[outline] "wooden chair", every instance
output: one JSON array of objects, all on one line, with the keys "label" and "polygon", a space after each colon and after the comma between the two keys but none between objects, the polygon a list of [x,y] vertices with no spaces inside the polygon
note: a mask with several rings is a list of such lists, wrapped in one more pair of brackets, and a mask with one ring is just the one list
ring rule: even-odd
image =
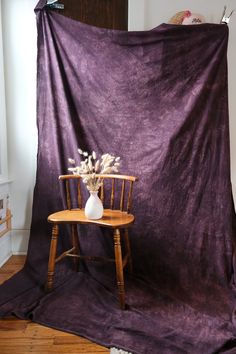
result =
[{"label": "wooden chair", "polygon": [[[123,270],[127,264],[130,272],[132,273],[132,263],[131,252],[128,229],[133,223],[135,218],[130,212],[132,199],[133,183],[138,180],[137,177],[120,175],[99,175],[102,180],[102,185],[100,188],[100,198],[103,203],[108,200],[109,204],[109,209],[104,208],[104,213],[102,218],[98,220],[93,220],[87,219],[84,212],[82,200],[81,185],[84,185],[80,176],[72,175],[63,175],[58,178],[65,183],[67,205],[67,209],[49,215],[48,220],[53,225],[48,267],[47,290],[50,291],[53,286],[53,279],[55,268],[55,264],[65,257],[74,257],[75,265],[77,272],[79,267],[79,260],[98,261],[111,261],[115,262],[119,301],[121,309],[125,309],[125,294]],[[114,258],[97,257],[93,257],[80,254],[79,237],[77,227],[78,224],[91,224],[109,228],[113,230],[114,250]],[[59,224],[70,224],[72,244],[72,248],[57,256],[57,244],[59,233]],[[73,183],[76,183],[76,208],[74,208],[72,201],[74,194]],[[122,257],[121,236],[124,237],[124,241],[126,254]],[[105,196],[108,188],[110,195]],[[124,232],[120,233],[120,229],[124,229]],[[130,188],[126,188],[128,183]]]}]

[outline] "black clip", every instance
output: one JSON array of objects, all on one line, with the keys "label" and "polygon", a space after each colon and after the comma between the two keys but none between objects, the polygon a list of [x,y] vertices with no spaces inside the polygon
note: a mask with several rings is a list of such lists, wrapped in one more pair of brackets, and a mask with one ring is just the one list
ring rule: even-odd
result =
[{"label": "black clip", "polygon": [[58,3],[58,0],[47,0],[46,6],[50,8],[55,9],[63,10],[64,8],[64,4],[60,3]]}]

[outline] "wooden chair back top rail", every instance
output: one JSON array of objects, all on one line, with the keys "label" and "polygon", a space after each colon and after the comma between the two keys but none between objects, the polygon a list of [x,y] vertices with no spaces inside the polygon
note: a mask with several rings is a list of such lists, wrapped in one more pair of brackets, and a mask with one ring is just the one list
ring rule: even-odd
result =
[{"label": "wooden chair back top rail", "polygon": [[[133,176],[119,175],[111,174],[106,175],[95,175],[100,178],[101,178],[102,182],[99,192],[99,196],[103,204],[106,198],[105,191],[104,183],[104,179],[111,179],[109,194],[108,196],[110,209],[114,209],[116,204],[116,210],[125,211],[128,213],[130,213],[132,201],[133,183],[139,179]],[[81,182],[82,176],[78,175],[62,175],[58,177],[60,180],[65,181],[66,193],[66,200],[68,210],[73,209],[72,202],[72,192],[70,186],[70,181],[73,179],[76,184],[76,178],[78,182],[76,186],[77,190],[77,203],[76,207],[82,210],[83,203],[82,199]],[[120,183],[120,190],[116,189],[115,180],[120,180],[119,185]],[[128,189],[126,182],[129,184]]]},{"label": "wooden chair back top rail", "polygon": [[[138,177],[125,175],[113,174],[96,174],[95,177],[105,178],[126,180],[133,181],[133,182],[138,181]],[[84,177],[80,175],[73,175],[67,174],[69,175],[60,175],[59,178],[60,180],[73,179],[79,179]]]}]

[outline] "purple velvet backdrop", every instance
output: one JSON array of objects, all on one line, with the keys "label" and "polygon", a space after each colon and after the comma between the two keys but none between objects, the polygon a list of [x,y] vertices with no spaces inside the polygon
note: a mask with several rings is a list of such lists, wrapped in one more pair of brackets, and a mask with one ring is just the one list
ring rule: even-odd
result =
[{"label": "purple velvet backdrop", "polygon": [[[30,318],[42,324],[82,335],[104,345],[115,346],[137,353],[197,353],[236,353],[234,268],[233,270],[233,232],[234,210],[232,201],[230,177],[227,87],[227,51],[228,29],[226,25],[207,24],[196,26],[161,25],[151,31],[127,32],[95,28],[44,9],[44,1],[40,1],[36,9],[38,29],[38,98],[37,102],[39,139],[37,177],[34,196],[32,227],[27,262],[23,270],[0,287],[0,313],[2,317],[12,314],[22,318]],[[78,274],[73,271],[71,263],[66,261],[57,266],[55,290],[46,296],[43,290],[46,274],[51,230],[46,221],[48,214],[61,208],[63,204],[57,175],[67,173],[67,157],[78,157],[77,147],[98,153],[109,152],[122,157],[122,173],[138,175],[141,181],[136,184],[133,211],[137,218],[131,236],[135,272],[133,278],[126,276],[126,285],[128,310],[123,312],[118,309],[113,267],[91,264]],[[112,254],[111,236],[96,228],[83,227],[80,231],[83,252]],[[68,246],[67,233],[61,236],[60,249]]]}]

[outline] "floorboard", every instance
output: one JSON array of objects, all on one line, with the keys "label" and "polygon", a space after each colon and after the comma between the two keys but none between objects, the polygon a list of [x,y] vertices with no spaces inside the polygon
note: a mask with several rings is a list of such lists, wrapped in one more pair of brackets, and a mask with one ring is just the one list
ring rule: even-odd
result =
[{"label": "floorboard", "polygon": [[[109,350],[82,337],[52,329],[27,320],[20,320],[12,317],[0,320],[0,353],[3,354],[48,354],[52,353],[57,354],[97,354],[95,353],[104,354],[108,354]],[[0,269],[0,284],[8,279],[23,267],[25,260],[25,256],[12,256]]]}]

